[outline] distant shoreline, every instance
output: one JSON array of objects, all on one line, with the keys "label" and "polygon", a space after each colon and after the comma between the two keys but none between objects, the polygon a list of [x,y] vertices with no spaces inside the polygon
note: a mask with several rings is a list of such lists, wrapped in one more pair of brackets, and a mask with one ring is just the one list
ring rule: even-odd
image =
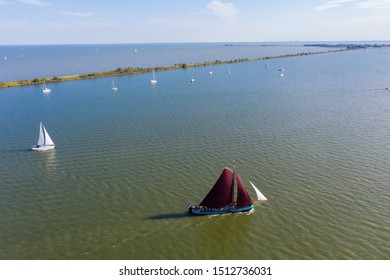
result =
[{"label": "distant shoreline", "polygon": [[305,47],[314,47],[333,48],[346,48],[346,50],[355,50],[359,49],[376,48],[390,47],[390,44],[361,44],[349,43],[331,44],[321,43],[318,43],[314,44],[304,44]]},{"label": "distant shoreline", "polygon": [[137,68],[130,67],[126,68],[118,68],[115,70],[96,72],[85,74],[62,76],[57,76],[40,78],[36,78],[29,80],[21,80],[4,82],[0,82],[0,88],[4,88],[37,85],[70,81],[80,80],[101,78],[115,76],[120,76],[137,74],[146,73],[154,71],[162,71],[200,67],[215,65],[239,63],[246,62],[264,60],[276,59],[309,55],[322,54],[351,50],[350,48],[345,48],[345,46],[340,46],[338,45],[333,47],[342,48],[344,49],[329,50],[316,52],[306,52],[273,56],[227,60],[219,60],[196,63],[181,63],[168,66],[164,66],[141,68],[137,67]]}]

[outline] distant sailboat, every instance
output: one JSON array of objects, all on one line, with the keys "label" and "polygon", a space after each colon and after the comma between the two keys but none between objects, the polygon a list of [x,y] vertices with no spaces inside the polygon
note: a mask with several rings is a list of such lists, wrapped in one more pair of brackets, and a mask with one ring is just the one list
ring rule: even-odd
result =
[{"label": "distant sailboat", "polygon": [[115,86],[114,81],[113,79],[111,86],[111,90],[114,92],[118,90],[119,89]]},{"label": "distant sailboat", "polygon": [[45,82],[43,86],[42,92],[46,94],[51,93],[51,89],[47,87],[46,86]]},{"label": "distant sailboat", "polygon": [[40,122],[40,127],[38,143],[32,147],[32,150],[37,151],[42,151],[52,149],[55,147],[54,143],[49,135],[42,122]]},{"label": "distant sailboat", "polygon": [[153,75],[151,80],[150,81],[151,84],[156,84],[157,82],[156,75],[155,77],[155,72],[153,69]]},{"label": "distant sailboat", "polygon": [[[244,212],[250,211],[253,207],[253,202],[246,188],[237,172],[234,171],[229,168],[225,167],[217,181],[213,187],[199,205],[191,205],[187,207],[190,214],[201,215],[210,215]],[[256,187],[251,183],[255,190],[260,201],[261,200],[267,200]],[[237,198],[234,200],[234,183],[235,179],[237,184]]]},{"label": "distant sailboat", "polygon": [[195,80],[193,72],[189,81],[191,83],[195,83]]}]

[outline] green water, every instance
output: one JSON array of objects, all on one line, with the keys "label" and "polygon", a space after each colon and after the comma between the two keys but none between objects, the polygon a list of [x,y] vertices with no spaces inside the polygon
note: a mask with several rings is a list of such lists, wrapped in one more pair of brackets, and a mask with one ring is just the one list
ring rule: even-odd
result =
[{"label": "green water", "polygon": [[[357,51],[273,60],[269,61],[270,68],[266,69],[263,62],[232,64],[228,75],[227,65],[157,73],[158,84],[152,87],[149,74],[114,78],[119,89],[117,93],[110,92],[111,79],[77,81],[50,85],[51,95],[43,95],[38,87],[0,89],[0,259],[390,259],[390,225],[390,93],[383,89],[390,85],[390,49],[366,51]],[[255,205],[254,213],[217,216],[193,217],[186,214],[186,205],[199,203],[215,182],[223,168],[230,165],[234,159],[243,182],[253,181],[270,201]],[[54,150],[40,153],[28,151],[37,141],[40,120],[44,123],[56,146]],[[281,78],[277,69],[285,67],[285,76]],[[197,83],[191,84],[187,81],[193,74]]]}]

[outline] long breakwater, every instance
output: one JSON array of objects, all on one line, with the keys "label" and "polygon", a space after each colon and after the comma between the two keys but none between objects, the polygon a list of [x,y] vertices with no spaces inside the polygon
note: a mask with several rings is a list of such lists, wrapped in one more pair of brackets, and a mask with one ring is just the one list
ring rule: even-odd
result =
[{"label": "long breakwater", "polygon": [[0,82],[0,88],[4,88],[25,86],[38,85],[46,83],[57,83],[69,81],[100,78],[114,76],[119,76],[139,74],[155,71],[164,71],[197,67],[211,66],[213,65],[230,64],[246,62],[266,60],[285,58],[329,53],[350,50],[348,49],[335,49],[337,50],[332,50],[313,52],[303,52],[292,54],[287,54],[274,56],[270,56],[250,58],[243,58],[227,60],[221,60],[209,61],[194,63],[178,63],[173,65],[153,67],[136,67],[118,68],[114,70],[96,72],[85,74],[63,76],[43,77],[39,77],[32,79],[19,80],[15,81]]}]

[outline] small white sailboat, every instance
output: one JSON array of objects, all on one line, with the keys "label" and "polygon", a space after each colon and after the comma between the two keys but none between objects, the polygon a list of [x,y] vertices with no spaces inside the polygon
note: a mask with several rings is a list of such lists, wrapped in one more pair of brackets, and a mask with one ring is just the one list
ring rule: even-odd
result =
[{"label": "small white sailboat", "polygon": [[211,75],[214,73],[211,71],[208,72],[210,76]]},{"label": "small white sailboat", "polygon": [[191,83],[195,83],[194,73],[192,71],[191,77],[189,81]]},{"label": "small white sailboat", "polygon": [[192,76],[189,81],[191,83],[195,83],[195,77],[194,79],[193,74],[192,72]]},{"label": "small white sailboat", "polygon": [[284,70],[285,72],[284,68],[281,68],[277,70],[280,72],[280,77],[283,77],[284,75]]},{"label": "small white sailboat", "polygon": [[111,86],[111,90],[114,92],[118,90],[119,89],[115,86],[114,81],[113,79]]},{"label": "small white sailboat", "polygon": [[37,145],[34,145],[32,148],[33,151],[42,151],[52,149],[55,147],[54,143],[49,135],[42,122],[40,122],[40,126],[39,137]]},{"label": "small white sailboat", "polygon": [[155,71],[153,69],[153,75],[151,80],[150,81],[151,84],[157,84],[157,80],[155,75]]},{"label": "small white sailboat", "polygon": [[45,82],[43,86],[42,92],[46,94],[51,93],[51,89],[47,87],[46,86]]}]

